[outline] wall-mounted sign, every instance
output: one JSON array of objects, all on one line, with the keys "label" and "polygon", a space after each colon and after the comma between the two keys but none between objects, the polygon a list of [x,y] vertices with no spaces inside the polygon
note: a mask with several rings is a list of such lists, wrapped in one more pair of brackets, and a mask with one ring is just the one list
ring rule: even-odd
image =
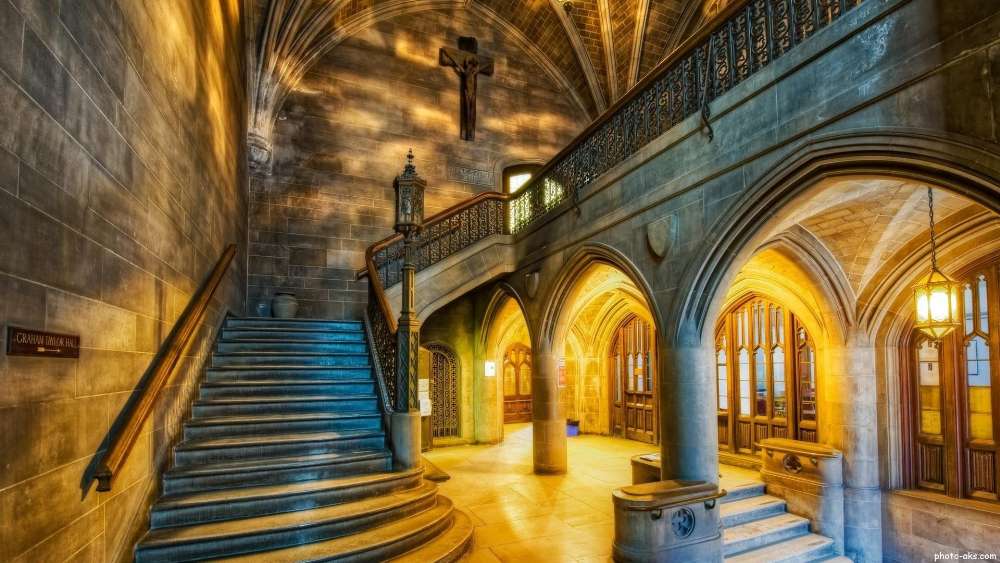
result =
[{"label": "wall-mounted sign", "polygon": [[558,362],[558,371],[557,369],[558,378],[557,383],[560,388],[567,386],[565,358],[560,358]]},{"label": "wall-mounted sign", "polygon": [[485,377],[496,377],[496,363],[492,361],[485,361]]},{"label": "wall-mounted sign", "polygon": [[28,356],[66,358],[79,358],[79,336],[39,331],[11,326],[7,326],[7,340],[6,353],[10,356]]}]

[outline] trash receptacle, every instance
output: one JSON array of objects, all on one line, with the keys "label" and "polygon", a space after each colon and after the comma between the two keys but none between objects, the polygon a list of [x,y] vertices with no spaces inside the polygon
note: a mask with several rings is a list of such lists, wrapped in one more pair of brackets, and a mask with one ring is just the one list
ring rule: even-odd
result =
[{"label": "trash receptacle", "polygon": [[579,435],[579,420],[567,419],[567,428],[566,432],[568,437],[574,437]]}]

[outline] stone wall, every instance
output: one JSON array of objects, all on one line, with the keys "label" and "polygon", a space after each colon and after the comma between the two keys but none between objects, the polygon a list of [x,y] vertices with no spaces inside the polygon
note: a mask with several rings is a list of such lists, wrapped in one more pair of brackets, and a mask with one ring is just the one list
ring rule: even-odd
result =
[{"label": "stone wall", "polygon": [[[426,201],[429,215],[467,199],[471,194],[498,189],[503,166],[520,162],[543,162],[566,145],[584,125],[583,115],[511,38],[461,7],[408,14],[382,21],[338,45],[319,61],[285,103],[276,124],[273,175],[252,180],[248,304],[268,302],[276,289],[290,289],[299,295],[301,317],[358,318],[368,295],[365,284],[354,282],[354,271],[362,266],[365,247],[393,232],[392,178],[401,171],[408,147],[414,149],[418,171],[428,182]],[[495,58],[495,75],[479,79],[477,140],[465,143],[458,138],[458,78],[452,70],[438,65],[438,47],[453,46],[461,34],[479,38],[479,53]]]},{"label": "stone wall", "polygon": [[886,494],[883,504],[883,549],[886,563],[905,563],[916,561],[932,560],[937,553],[959,556],[972,552],[1000,556],[1000,518],[994,503],[958,500],[918,491]]},{"label": "stone wall", "polygon": [[189,392],[222,310],[243,310],[245,253],[241,251],[198,339],[134,447],[125,470],[110,493],[98,493],[88,477],[109,430],[178,315],[228,243],[245,241],[247,202],[242,149],[244,110],[240,1],[176,0],[172,2],[0,0],[0,323],[81,335],[80,359],[40,359],[0,355],[0,515],[0,561],[130,560],[136,534],[142,531],[171,440],[189,404]]}]

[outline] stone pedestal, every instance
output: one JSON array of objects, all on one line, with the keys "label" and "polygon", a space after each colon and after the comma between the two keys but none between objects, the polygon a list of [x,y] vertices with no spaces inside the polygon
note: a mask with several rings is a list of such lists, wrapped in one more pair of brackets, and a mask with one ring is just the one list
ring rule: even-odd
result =
[{"label": "stone pedestal", "polygon": [[391,428],[390,433],[393,454],[394,466],[398,469],[408,469],[420,466],[422,457],[421,453],[420,430],[421,420],[420,411],[414,410],[413,411],[392,413],[390,421]]},{"label": "stone pedestal", "polygon": [[841,452],[829,446],[787,439],[770,438],[760,441],[762,461],[761,476],[767,487],[768,493],[785,499],[789,512],[808,518],[813,532],[832,538],[838,554],[844,554],[844,509],[843,460]]},{"label": "stone pedestal", "polygon": [[718,499],[727,494],[714,484],[701,481],[666,480],[625,487],[614,491],[615,536],[613,550],[614,560],[621,562],[722,562],[721,520]]}]

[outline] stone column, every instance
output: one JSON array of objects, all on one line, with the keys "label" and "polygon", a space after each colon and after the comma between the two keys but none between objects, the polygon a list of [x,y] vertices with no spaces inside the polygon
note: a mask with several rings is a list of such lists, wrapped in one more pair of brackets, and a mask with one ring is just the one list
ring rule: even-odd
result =
[{"label": "stone column", "polygon": [[553,352],[550,345],[543,345],[541,349],[532,349],[532,412],[533,434],[533,456],[534,472],[540,474],[556,474],[565,473],[567,468],[567,451],[565,418],[561,410],[558,386],[558,355]]},{"label": "stone column", "polygon": [[658,349],[659,380],[661,463],[661,479],[697,480],[718,484],[718,458],[715,383],[709,360],[714,355],[711,346],[703,348],[693,326],[682,326],[676,343],[664,342]]},{"label": "stone column", "polygon": [[877,388],[874,348],[865,335],[852,329],[844,346],[836,345],[825,352],[828,359],[824,372],[819,373],[820,389],[819,415],[821,428],[820,440],[842,451],[844,458],[844,546],[846,555],[859,562],[878,562],[882,560],[881,499],[878,464]]}]

